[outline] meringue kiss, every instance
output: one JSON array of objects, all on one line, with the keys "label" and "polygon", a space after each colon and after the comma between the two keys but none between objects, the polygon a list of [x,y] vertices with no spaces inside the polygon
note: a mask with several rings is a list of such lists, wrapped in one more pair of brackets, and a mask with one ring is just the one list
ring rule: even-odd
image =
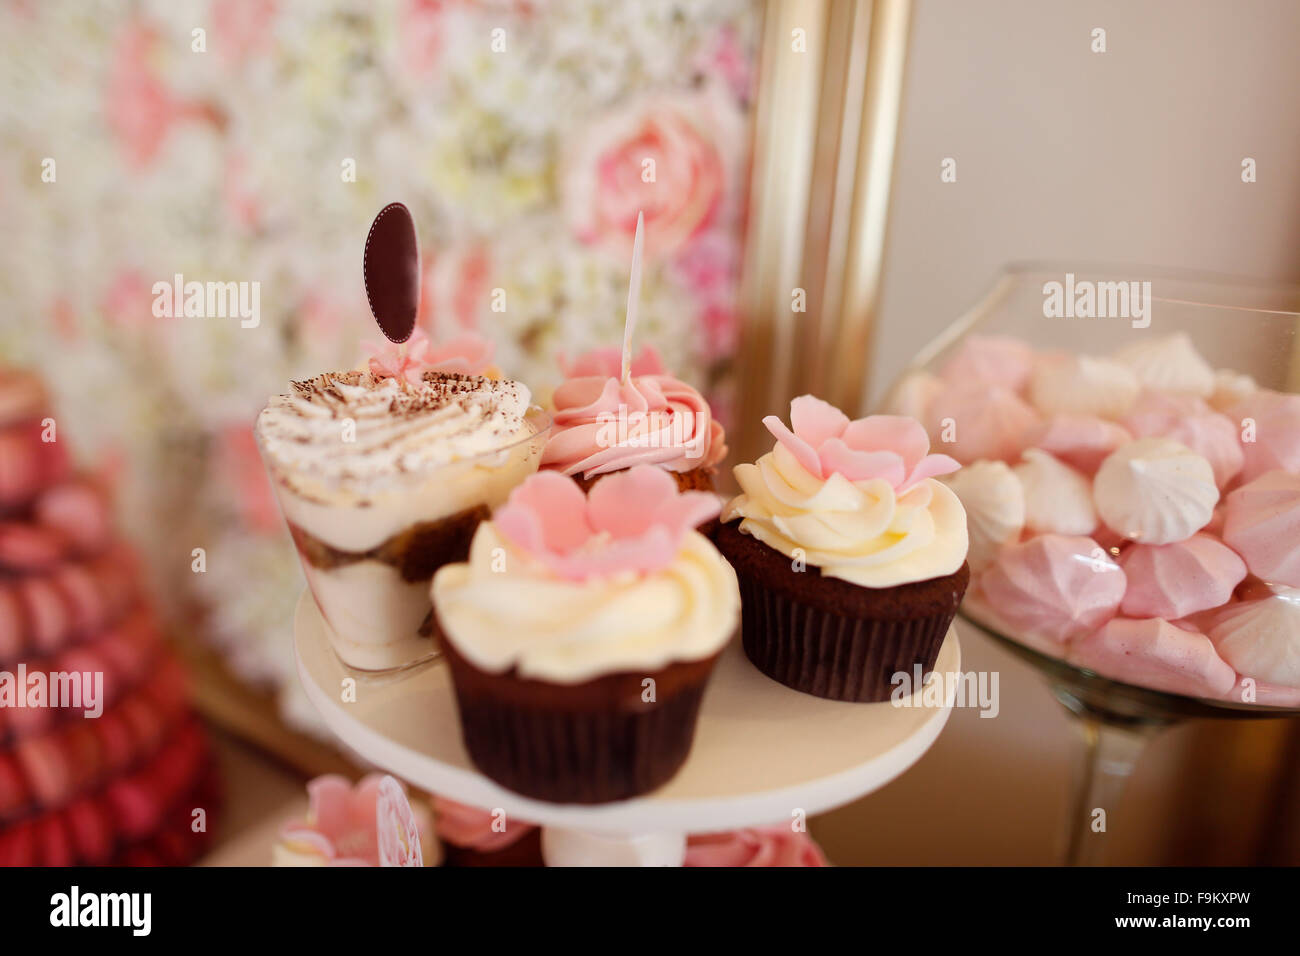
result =
[{"label": "meringue kiss", "polygon": [[1103,462],[1095,478],[1093,493],[1098,513],[1107,526],[1124,537],[1146,544],[1165,544],[1186,539],[1210,521],[1219,496],[1213,469],[1207,460],[1176,441],[1157,436],[1136,440],[1120,447]]}]

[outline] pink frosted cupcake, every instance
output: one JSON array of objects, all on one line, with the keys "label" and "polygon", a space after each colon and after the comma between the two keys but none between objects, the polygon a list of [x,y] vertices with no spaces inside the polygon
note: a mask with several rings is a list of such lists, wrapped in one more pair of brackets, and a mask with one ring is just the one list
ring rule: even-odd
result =
[{"label": "pink frosted cupcake", "polygon": [[620,379],[621,352],[615,348],[593,350],[564,366],[567,379],[553,394],[554,418],[540,466],[574,478],[587,491],[598,477],[641,464],[657,466],[674,478],[680,490],[712,490],[714,469],[727,453],[723,429],[699,391],[667,373],[655,351],[647,345],[637,357],[626,380]]}]

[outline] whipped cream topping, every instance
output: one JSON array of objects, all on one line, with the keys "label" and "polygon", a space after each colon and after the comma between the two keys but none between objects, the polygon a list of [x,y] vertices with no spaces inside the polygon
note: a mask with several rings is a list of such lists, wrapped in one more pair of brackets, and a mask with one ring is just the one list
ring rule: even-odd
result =
[{"label": "whipped cream topping", "polygon": [[391,377],[351,371],[322,374],[313,379],[292,383],[292,392],[273,397],[258,418],[257,429],[265,453],[281,479],[302,497],[321,502],[359,504],[388,483],[444,465],[490,453],[528,437],[534,430],[525,418],[531,395],[522,383],[427,371],[418,383],[408,384]]},{"label": "whipped cream topping", "polygon": [[696,531],[686,532],[677,555],[668,566],[650,573],[625,572],[578,581],[564,579],[505,539],[490,520],[478,526],[468,562],[446,565],[433,576],[432,597],[444,634],[467,660],[484,672],[501,673],[516,668],[519,676],[563,684],[579,683],[612,673],[628,671],[652,672],[675,662],[702,660],[719,652],[733,635],[739,620],[740,596],[734,571],[708,540]]},{"label": "whipped cream topping", "polygon": [[866,587],[882,588],[939,577],[956,572],[966,560],[968,541],[965,511],[955,493],[936,479],[926,478],[897,496],[889,482],[879,478],[851,481],[836,471],[824,480],[810,473],[782,443],[754,464],[737,465],[734,474],[743,491],[724,508],[723,521],[741,519],[740,529],[787,556],[820,568],[823,574]]}]

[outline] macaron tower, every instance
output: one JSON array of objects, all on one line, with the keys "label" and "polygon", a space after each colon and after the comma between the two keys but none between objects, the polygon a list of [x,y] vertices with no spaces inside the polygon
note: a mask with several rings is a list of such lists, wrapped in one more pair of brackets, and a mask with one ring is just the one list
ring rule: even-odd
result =
[{"label": "macaron tower", "polygon": [[[183,669],[166,644],[142,588],[132,551],[114,535],[108,498],[96,484],[73,472],[41,381],[31,374],[0,366],[0,866],[131,864],[186,865],[205,848],[208,831],[193,832],[192,810],[206,808],[211,826],[217,795],[207,742],[199,721],[187,707]],[[54,694],[56,683],[80,688],[80,702]]]},{"label": "macaron tower", "polygon": [[893,402],[924,419],[934,441],[964,464],[961,471],[945,479],[966,507],[971,533],[970,565],[975,573],[966,609],[978,620],[1044,653],[1115,679],[1167,692],[1242,702],[1300,707],[1300,396],[1262,389],[1247,375],[1210,366],[1185,334],[1141,333],[1143,337],[1108,357],[1035,350],[1019,340],[972,335],[934,373],[914,372],[894,393]]}]

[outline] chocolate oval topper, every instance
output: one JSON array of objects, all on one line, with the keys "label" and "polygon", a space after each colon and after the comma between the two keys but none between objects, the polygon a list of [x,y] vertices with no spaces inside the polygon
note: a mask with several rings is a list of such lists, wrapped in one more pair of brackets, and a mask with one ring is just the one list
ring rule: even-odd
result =
[{"label": "chocolate oval topper", "polygon": [[373,222],[367,238],[363,259],[364,282],[370,309],[380,329],[387,339],[395,343],[407,342],[414,330],[420,296],[419,246],[414,221],[408,208],[403,203],[391,203],[382,209]]}]

